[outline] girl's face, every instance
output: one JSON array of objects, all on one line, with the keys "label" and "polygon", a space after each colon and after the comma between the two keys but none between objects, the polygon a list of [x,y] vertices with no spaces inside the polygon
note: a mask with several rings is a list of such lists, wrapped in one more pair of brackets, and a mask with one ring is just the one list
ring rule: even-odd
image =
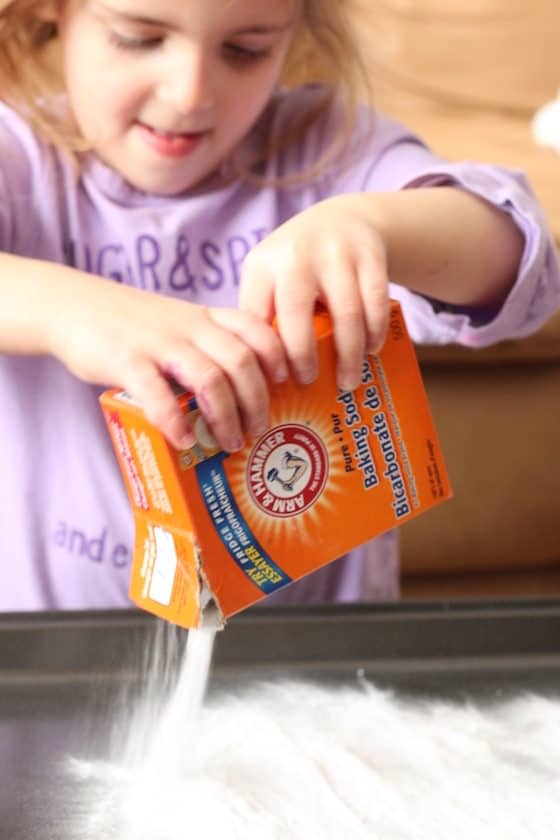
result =
[{"label": "girl's face", "polygon": [[82,3],[66,0],[60,13],[59,26],[67,89],[71,107],[81,132],[102,159],[140,190],[171,196],[190,189],[216,170],[241,141],[265,107],[277,83],[297,22],[295,0],[86,0]]}]

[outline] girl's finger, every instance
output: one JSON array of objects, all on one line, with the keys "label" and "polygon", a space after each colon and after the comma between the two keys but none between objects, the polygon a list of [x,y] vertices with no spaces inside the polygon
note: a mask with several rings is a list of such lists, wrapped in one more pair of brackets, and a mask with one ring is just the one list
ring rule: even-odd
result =
[{"label": "girl's finger", "polygon": [[194,395],[206,422],[219,447],[227,451],[236,451],[243,446],[243,434],[240,416],[230,382],[222,369],[211,359],[187,343],[181,343],[164,349],[159,364],[136,364],[129,380],[131,391],[142,405],[149,420],[158,426],[174,446],[185,449],[195,441],[188,436],[193,433],[187,426],[171,386],[162,372],[171,373],[176,381]]},{"label": "girl's finger", "polygon": [[282,343],[278,334],[271,326],[250,312],[227,308],[215,308],[209,311],[209,316],[215,323],[231,332],[243,341],[252,349],[267,377],[274,382],[283,382],[288,378],[289,372],[286,356]]},{"label": "girl's finger", "polygon": [[237,336],[229,329],[223,329],[209,317],[205,319],[204,327],[191,336],[191,340],[196,341],[196,346],[224,375],[230,386],[235,402],[239,409],[245,431],[252,436],[258,436],[267,430],[269,422],[269,391],[267,381],[258,359],[249,344]]},{"label": "girl's finger", "polygon": [[270,323],[274,315],[274,294],[275,284],[267,268],[264,267],[260,259],[256,255],[256,251],[251,251],[244,261],[241,279],[239,297],[239,309],[251,313]]},{"label": "girl's finger", "polygon": [[145,415],[149,422],[155,425],[176,448],[187,448],[193,445],[195,441],[193,432],[180,408],[176,397],[169,383],[153,362],[147,361],[137,362],[131,374],[124,385],[130,394],[142,407]]},{"label": "girl's finger", "polygon": [[315,380],[318,374],[318,364],[317,343],[313,325],[313,315],[318,295],[318,286],[314,275],[306,268],[283,276],[281,284],[276,286],[275,307],[278,331],[295,378],[302,384],[307,384]]},{"label": "girl's finger", "polygon": [[367,334],[367,352],[378,353],[384,344],[388,329],[390,308],[389,301],[389,283],[384,259],[375,252],[371,251],[362,255],[357,265],[357,274],[363,305]]},{"label": "girl's finger", "polygon": [[366,325],[362,299],[355,271],[351,263],[343,261],[334,263],[323,269],[321,276],[321,286],[323,297],[332,319],[337,358],[337,384],[342,391],[353,390],[360,385],[362,369],[367,347]]}]

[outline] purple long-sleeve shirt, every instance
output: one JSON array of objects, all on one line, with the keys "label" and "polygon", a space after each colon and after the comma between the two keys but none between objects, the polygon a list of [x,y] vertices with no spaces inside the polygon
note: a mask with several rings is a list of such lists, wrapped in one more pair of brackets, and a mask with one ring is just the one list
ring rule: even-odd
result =
[{"label": "purple long-sleeve shirt", "polygon": [[[458,342],[473,348],[534,331],[560,303],[560,282],[554,246],[540,210],[521,174],[492,166],[448,163],[433,155],[419,139],[404,128],[376,114],[373,131],[369,112],[363,108],[354,135],[350,166],[332,168],[323,176],[289,187],[217,182],[208,190],[170,198],[140,193],[91,156],[78,178],[64,155],[38,138],[12,110],[0,105],[0,250],[76,267],[125,283],[208,306],[236,305],[242,262],[252,247],[272,230],[298,212],[327,196],[362,191],[386,191],[447,183],[477,193],[510,214],[526,238],[518,279],[500,310],[479,323],[468,313],[443,308],[394,284],[390,294],[401,301],[411,335],[416,342],[444,343]],[[52,357],[1,356],[0,365],[0,611],[55,608],[79,609],[127,606],[133,526],[130,507],[98,403],[100,389],[81,382]],[[396,534],[388,533],[271,597],[268,602],[354,600],[396,597],[398,584],[398,548]],[[268,160],[268,176],[297,175],[319,158],[336,122],[336,112],[308,131],[304,140]],[[280,93],[257,129],[279,135],[299,111],[311,109],[319,91],[314,87]]]}]

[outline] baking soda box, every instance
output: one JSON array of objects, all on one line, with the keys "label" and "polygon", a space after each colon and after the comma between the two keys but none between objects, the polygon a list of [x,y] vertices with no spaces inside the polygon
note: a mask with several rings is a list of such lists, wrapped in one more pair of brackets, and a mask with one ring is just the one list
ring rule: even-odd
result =
[{"label": "baking soda box", "polygon": [[330,319],[325,313],[315,316],[321,374],[315,383],[303,386],[292,380],[271,387],[271,426],[259,439],[248,441],[242,451],[230,455],[218,449],[192,396],[184,392],[177,397],[197,437],[194,447],[179,451],[172,447],[125,392],[116,388],[101,395],[101,403],[133,509],[136,535],[129,597],[142,608],[185,628],[199,627],[205,605],[213,600],[224,620],[372,538],[407,521],[452,495],[416,358],[398,303],[392,302],[389,335],[380,355],[369,355],[363,364],[361,386],[352,393],[338,390],[335,377],[335,351]]}]

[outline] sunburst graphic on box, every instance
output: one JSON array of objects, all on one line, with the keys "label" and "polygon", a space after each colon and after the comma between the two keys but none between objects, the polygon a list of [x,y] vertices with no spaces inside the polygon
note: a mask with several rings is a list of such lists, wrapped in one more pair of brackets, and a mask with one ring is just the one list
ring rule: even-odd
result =
[{"label": "sunburst graphic on box", "polygon": [[244,519],[251,531],[258,539],[280,551],[289,547],[296,536],[299,542],[312,543],[324,527],[325,519],[336,514],[339,496],[344,492],[344,466],[340,453],[340,446],[333,433],[332,418],[325,415],[323,395],[312,401],[307,393],[274,411],[270,430],[258,439],[245,457],[232,459],[227,468],[229,484]]}]

